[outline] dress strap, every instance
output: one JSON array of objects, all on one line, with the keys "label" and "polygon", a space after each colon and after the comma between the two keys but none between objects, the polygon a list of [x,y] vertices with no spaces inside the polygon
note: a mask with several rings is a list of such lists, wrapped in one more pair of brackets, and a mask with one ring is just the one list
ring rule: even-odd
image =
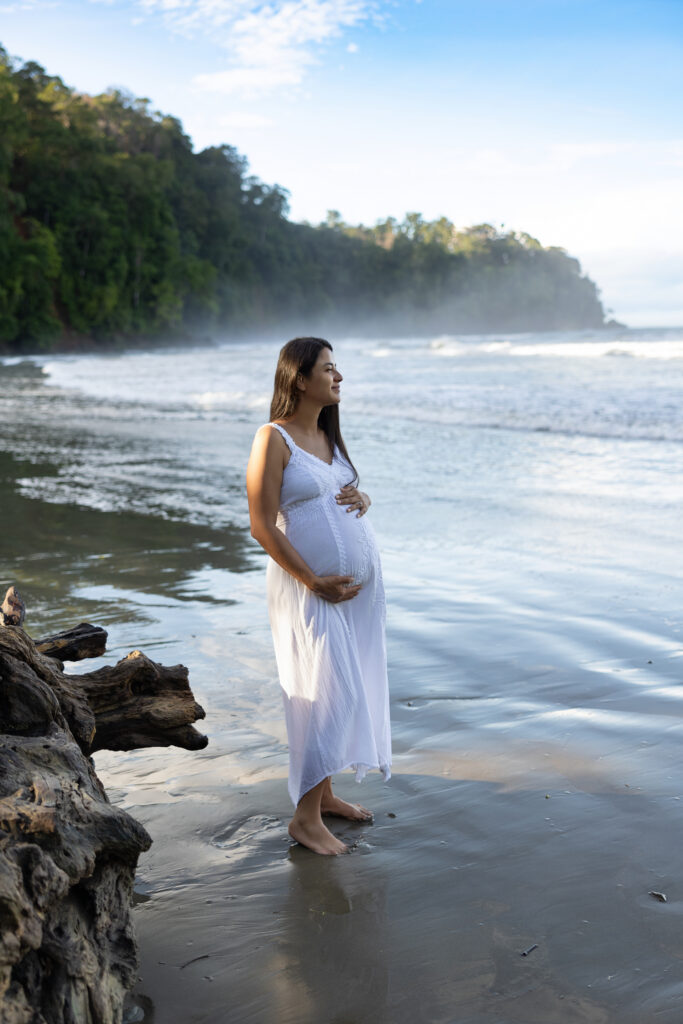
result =
[{"label": "dress strap", "polygon": [[293,453],[297,447],[294,441],[282,426],[276,423],[272,422],[266,425],[273,427],[278,430],[283,437],[291,453]]}]

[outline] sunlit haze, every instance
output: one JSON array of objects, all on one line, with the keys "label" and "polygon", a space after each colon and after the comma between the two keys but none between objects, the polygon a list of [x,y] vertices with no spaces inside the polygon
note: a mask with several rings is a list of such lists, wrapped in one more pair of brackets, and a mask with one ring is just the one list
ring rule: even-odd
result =
[{"label": "sunlit haze", "polygon": [[617,317],[634,326],[683,323],[683,204],[680,199],[683,152],[680,99],[683,82],[683,4],[661,0],[625,4],[603,0],[421,0],[274,0],[268,5],[246,0],[48,0],[21,0],[3,4],[1,42],[13,56],[37,61],[79,90],[96,93],[115,85],[150,99],[154,107],[178,117],[197,148],[226,142],[248,157],[252,174],[290,190],[290,217],[317,222],[332,208],[353,224],[419,210],[427,219],[445,215],[461,227],[484,221],[531,233],[544,244],[567,247],[600,286],[605,304]]}]

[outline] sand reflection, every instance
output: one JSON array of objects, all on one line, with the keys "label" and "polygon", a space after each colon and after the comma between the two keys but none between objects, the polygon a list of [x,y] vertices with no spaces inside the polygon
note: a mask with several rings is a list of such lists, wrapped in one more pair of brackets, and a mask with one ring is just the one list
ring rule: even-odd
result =
[{"label": "sand reflection", "polygon": [[[386,1020],[389,983],[387,948],[386,880],[375,871],[369,876],[363,871],[361,851],[332,860],[316,857],[300,846],[291,848],[287,898],[281,919],[283,928],[275,959],[280,968],[275,993],[278,1019],[298,1024],[302,1021],[325,1021],[331,1024],[353,1024],[370,1019],[380,1022]],[[349,828],[344,835],[345,841],[353,840]]]}]

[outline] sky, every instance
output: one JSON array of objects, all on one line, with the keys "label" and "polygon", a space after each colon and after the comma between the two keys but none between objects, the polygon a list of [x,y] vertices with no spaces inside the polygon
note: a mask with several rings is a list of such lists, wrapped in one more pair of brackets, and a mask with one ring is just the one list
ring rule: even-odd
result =
[{"label": "sky", "polygon": [[683,0],[294,0],[0,0],[0,42],[12,56],[36,61],[80,92],[99,93],[114,85],[150,100],[154,108],[178,117],[197,149],[228,142],[248,158],[251,174],[289,190],[291,218],[318,223],[333,208],[349,223],[366,223],[415,211],[430,219],[444,215],[461,227],[483,222],[530,233],[543,244],[564,246],[600,287],[604,303],[617,318],[633,326],[683,325]]}]

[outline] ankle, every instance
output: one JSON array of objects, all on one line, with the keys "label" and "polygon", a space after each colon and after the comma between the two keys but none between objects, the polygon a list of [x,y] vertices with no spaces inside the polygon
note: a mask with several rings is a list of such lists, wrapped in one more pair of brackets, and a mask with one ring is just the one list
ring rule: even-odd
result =
[{"label": "ankle", "polygon": [[311,825],[322,821],[320,813],[320,808],[314,809],[304,809],[297,807],[293,816],[292,821],[301,825]]}]

